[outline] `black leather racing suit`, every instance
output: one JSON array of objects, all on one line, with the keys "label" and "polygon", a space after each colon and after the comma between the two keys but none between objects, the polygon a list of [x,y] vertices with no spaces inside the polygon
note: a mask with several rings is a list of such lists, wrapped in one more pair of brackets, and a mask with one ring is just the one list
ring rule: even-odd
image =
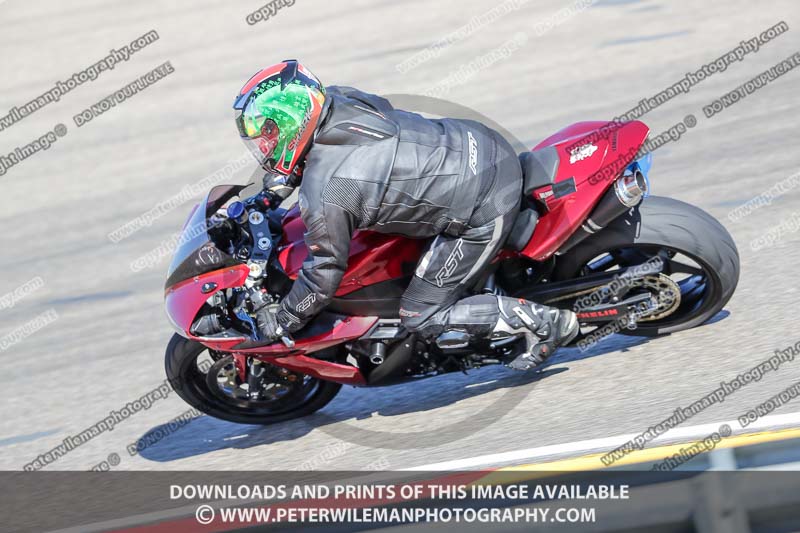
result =
[{"label": "black leather racing suit", "polygon": [[411,332],[446,323],[448,310],[463,294],[470,281],[492,260],[507,236],[519,208],[522,182],[520,163],[510,144],[494,131],[474,121],[449,119],[431,120],[416,114],[394,109],[387,100],[348,87],[330,87],[327,94],[329,108],[307,157],[299,194],[299,204],[306,229],[305,239],[309,254],[289,294],[284,298],[277,316],[279,323],[289,331],[297,330],[331,301],[347,266],[351,236],[358,229],[432,239],[401,302],[401,319]]}]

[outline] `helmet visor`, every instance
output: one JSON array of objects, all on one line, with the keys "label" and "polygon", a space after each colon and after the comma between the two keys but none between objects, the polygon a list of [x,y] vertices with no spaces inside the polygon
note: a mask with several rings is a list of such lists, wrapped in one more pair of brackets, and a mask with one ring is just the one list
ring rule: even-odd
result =
[{"label": "helmet visor", "polygon": [[278,126],[274,121],[256,113],[247,113],[255,108],[248,106],[248,109],[237,118],[237,122],[243,140],[250,151],[259,162],[266,169],[270,169],[272,160],[274,162],[274,153],[280,138],[280,131]]}]

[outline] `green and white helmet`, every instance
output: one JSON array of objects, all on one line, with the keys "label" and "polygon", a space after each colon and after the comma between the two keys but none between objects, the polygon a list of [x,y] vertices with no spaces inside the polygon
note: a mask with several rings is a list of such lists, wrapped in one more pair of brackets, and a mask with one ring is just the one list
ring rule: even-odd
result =
[{"label": "green and white helmet", "polygon": [[325,100],[325,88],[312,73],[295,60],[287,60],[257,72],[241,89],[234,105],[237,126],[241,136],[264,169],[288,176],[293,172],[311,144],[322,113]]}]

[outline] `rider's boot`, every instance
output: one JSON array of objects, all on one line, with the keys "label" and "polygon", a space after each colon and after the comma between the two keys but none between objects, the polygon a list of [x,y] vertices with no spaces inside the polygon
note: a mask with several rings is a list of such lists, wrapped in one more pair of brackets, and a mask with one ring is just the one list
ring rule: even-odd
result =
[{"label": "rider's boot", "polygon": [[551,356],[557,347],[567,344],[575,338],[579,332],[579,326],[576,314],[569,310],[563,310],[534,303],[523,299],[505,298],[500,297],[498,302],[500,309],[500,316],[493,332],[493,336],[505,334],[522,334],[526,341],[526,350],[506,366],[516,370],[528,370],[543,363],[547,358]]},{"label": "rider's boot", "polygon": [[450,308],[444,321],[444,332],[437,338],[437,344],[442,348],[444,343],[451,342],[453,331],[463,331],[473,338],[484,337],[494,342],[512,337],[524,337],[526,344],[526,350],[507,365],[514,370],[528,370],[543,363],[558,347],[568,343],[580,332],[577,317],[572,311],[553,308],[522,299],[490,295],[478,295],[461,300]]}]

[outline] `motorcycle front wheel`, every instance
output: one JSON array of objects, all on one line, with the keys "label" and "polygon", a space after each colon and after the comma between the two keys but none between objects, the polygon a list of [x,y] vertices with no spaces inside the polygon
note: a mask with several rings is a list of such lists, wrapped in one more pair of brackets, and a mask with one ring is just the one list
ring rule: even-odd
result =
[{"label": "motorcycle front wheel", "polygon": [[260,383],[260,389],[254,396],[246,384],[240,383],[231,355],[212,352],[200,343],[175,334],[169,342],[165,356],[165,368],[167,377],[173,389],[187,403],[198,410],[213,417],[236,423],[267,425],[309,415],[324,407],[334,398],[341,388],[341,384],[321,380],[264,363],[264,377]]}]

